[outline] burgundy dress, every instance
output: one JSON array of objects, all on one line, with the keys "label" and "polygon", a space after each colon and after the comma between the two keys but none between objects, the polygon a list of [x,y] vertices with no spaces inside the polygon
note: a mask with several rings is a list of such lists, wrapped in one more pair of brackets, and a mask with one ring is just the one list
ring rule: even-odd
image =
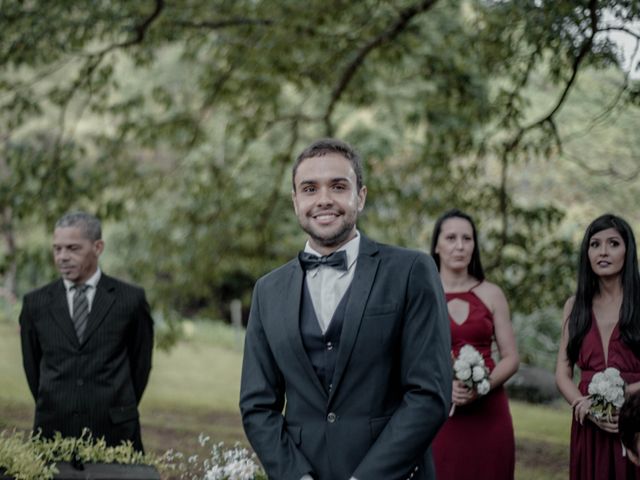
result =
[{"label": "burgundy dress", "polygon": [[[465,406],[456,406],[454,413],[446,422],[437,435],[432,445],[437,480],[513,480],[515,467],[515,444],[512,420],[505,391],[502,386],[492,390],[486,395]],[[469,303],[469,313],[467,319],[459,326],[451,317],[452,351],[456,357],[461,347],[466,344],[472,345],[483,355],[486,366],[491,370],[496,366],[491,356],[491,349],[494,332],[493,318],[492,314],[482,301],[471,291],[446,294],[447,301],[458,299]]]},{"label": "burgundy dress", "polygon": [[[582,426],[573,419],[571,433],[570,460],[570,480],[599,480],[603,479],[620,480],[633,480],[640,479],[640,468],[634,466],[623,454],[622,446],[619,434],[606,433],[587,419]],[[622,340],[617,325],[612,332],[608,347],[607,364],[605,360],[603,346],[599,330],[594,317],[590,329],[583,340],[576,365],[581,369],[579,389],[583,395],[588,395],[588,386],[594,374],[610,367],[617,368],[626,383],[640,382],[640,360]]]}]

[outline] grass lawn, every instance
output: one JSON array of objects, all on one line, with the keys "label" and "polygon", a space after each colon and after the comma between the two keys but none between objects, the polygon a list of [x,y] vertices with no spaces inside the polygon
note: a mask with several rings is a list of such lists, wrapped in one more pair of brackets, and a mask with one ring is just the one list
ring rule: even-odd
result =
[{"label": "grass lawn", "polygon": [[[197,442],[198,434],[204,433],[216,441],[231,443],[238,441],[245,443],[237,407],[241,358],[241,336],[230,328],[222,325],[200,323],[189,325],[188,336],[170,352],[155,351],[151,378],[141,405],[143,436],[147,449],[159,452],[172,448],[188,454],[203,453]],[[570,424],[570,410],[564,406],[542,406],[513,401],[511,406],[516,436],[516,480],[559,480],[568,478],[568,444]],[[25,381],[21,363],[18,326],[14,323],[0,322],[0,429],[16,427],[27,430],[31,426],[33,403]]]}]

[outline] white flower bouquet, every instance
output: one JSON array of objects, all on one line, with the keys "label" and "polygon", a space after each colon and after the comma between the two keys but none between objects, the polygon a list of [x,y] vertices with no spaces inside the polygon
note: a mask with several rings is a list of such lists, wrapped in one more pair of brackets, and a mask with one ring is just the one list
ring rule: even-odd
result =
[{"label": "white flower bouquet", "polygon": [[475,388],[479,395],[484,395],[488,393],[490,388],[489,377],[489,371],[485,364],[483,357],[473,346],[467,344],[461,348],[458,356],[453,365],[454,373],[455,377],[470,388]]},{"label": "white flower bouquet", "polygon": [[[255,455],[237,443],[231,449],[222,442],[212,444],[208,455],[201,457],[197,455],[186,456],[180,452],[169,450],[163,456],[160,463],[161,471],[167,474],[169,478],[183,480],[267,480],[267,475],[259,464]],[[198,438],[201,447],[205,447],[211,438],[201,433]]]},{"label": "white flower bouquet", "polygon": [[[470,345],[466,344],[461,348],[458,356],[453,365],[454,374],[455,378],[463,383],[468,387],[476,390],[479,396],[485,395],[490,391],[489,375],[489,371],[485,364],[484,359],[478,350]],[[453,405],[450,412],[450,416],[454,413],[455,405]]]},{"label": "white flower bouquet", "polygon": [[624,380],[621,378],[620,373],[616,368],[610,367],[601,372],[595,373],[588,387],[588,391],[591,402],[590,414],[595,418],[599,420],[607,419],[611,420],[612,416],[615,411],[620,409],[624,402]]},{"label": "white flower bouquet", "polygon": [[214,444],[211,450],[211,457],[208,461],[208,468],[205,473],[204,480],[259,480],[267,478],[261,467],[257,464],[255,454],[251,454],[246,448],[242,448],[237,443],[233,449],[224,449],[224,443]]}]

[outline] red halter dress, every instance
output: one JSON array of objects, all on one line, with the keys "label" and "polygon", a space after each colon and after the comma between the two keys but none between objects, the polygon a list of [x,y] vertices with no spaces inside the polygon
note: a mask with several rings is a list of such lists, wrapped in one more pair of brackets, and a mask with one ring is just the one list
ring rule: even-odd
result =
[{"label": "red halter dress", "polygon": [[[432,446],[437,480],[513,480],[515,467],[515,444],[512,420],[506,394],[502,386],[490,391],[486,396],[480,397],[468,405],[455,407],[454,413],[446,422],[437,435]],[[496,365],[490,354],[494,333],[493,314],[472,290],[465,292],[446,293],[447,302],[457,299],[469,303],[469,312],[467,318],[460,324],[450,317],[452,341],[452,354],[457,357],[461,347],[466,344],[474,346],[484,357],[485,364],[491,372]]]}]

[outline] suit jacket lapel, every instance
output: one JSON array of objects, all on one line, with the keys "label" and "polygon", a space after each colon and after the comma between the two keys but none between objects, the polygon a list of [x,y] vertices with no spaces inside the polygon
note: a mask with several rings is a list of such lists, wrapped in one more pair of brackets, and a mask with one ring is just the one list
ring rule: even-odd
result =
[{"label": "suit jacket lapel", "polygon": [[51,313],[55,322],[74,345],[79,345],[78,338],[70,314],[66,290],[63,282],[61,279],[53,283],[48,293],[50,297]]},{"label": "suit jacket lapel", "polygon": [[115,286],[110,277],[109,277],[103,273],[101,276],[96,289],[96,293],[92,303],[91,310],[89,314],[87,325],[82,343],[84,344],[102,322],[113,303],[115,299],[114,291]]},{"label": "suit jacket lapel", "polygon": [[365,307],[375,278],[379,263],[379,259],[376,255],[378,251],[376,244],[361,234],[360,248],[349,299],[346,307],[345,316],[333,378],[333,388],[329,400],[329,402],[338,388],[355,343],[362,319]]},{"label": "suit jacket lapel", "polygon": [[288,342],[297,358],[298,363],[304,368],[306,377],[310,378],[315,387],[326,397],[326,393],[309,359],[303,344],[300,331],[300,311],[303,282],[303,275],[304,273],[297,260],[291,261],[291,267],[284,284],[282,290],[275,292],[281,298],[284,323],[284,327],[288,337]]}]

